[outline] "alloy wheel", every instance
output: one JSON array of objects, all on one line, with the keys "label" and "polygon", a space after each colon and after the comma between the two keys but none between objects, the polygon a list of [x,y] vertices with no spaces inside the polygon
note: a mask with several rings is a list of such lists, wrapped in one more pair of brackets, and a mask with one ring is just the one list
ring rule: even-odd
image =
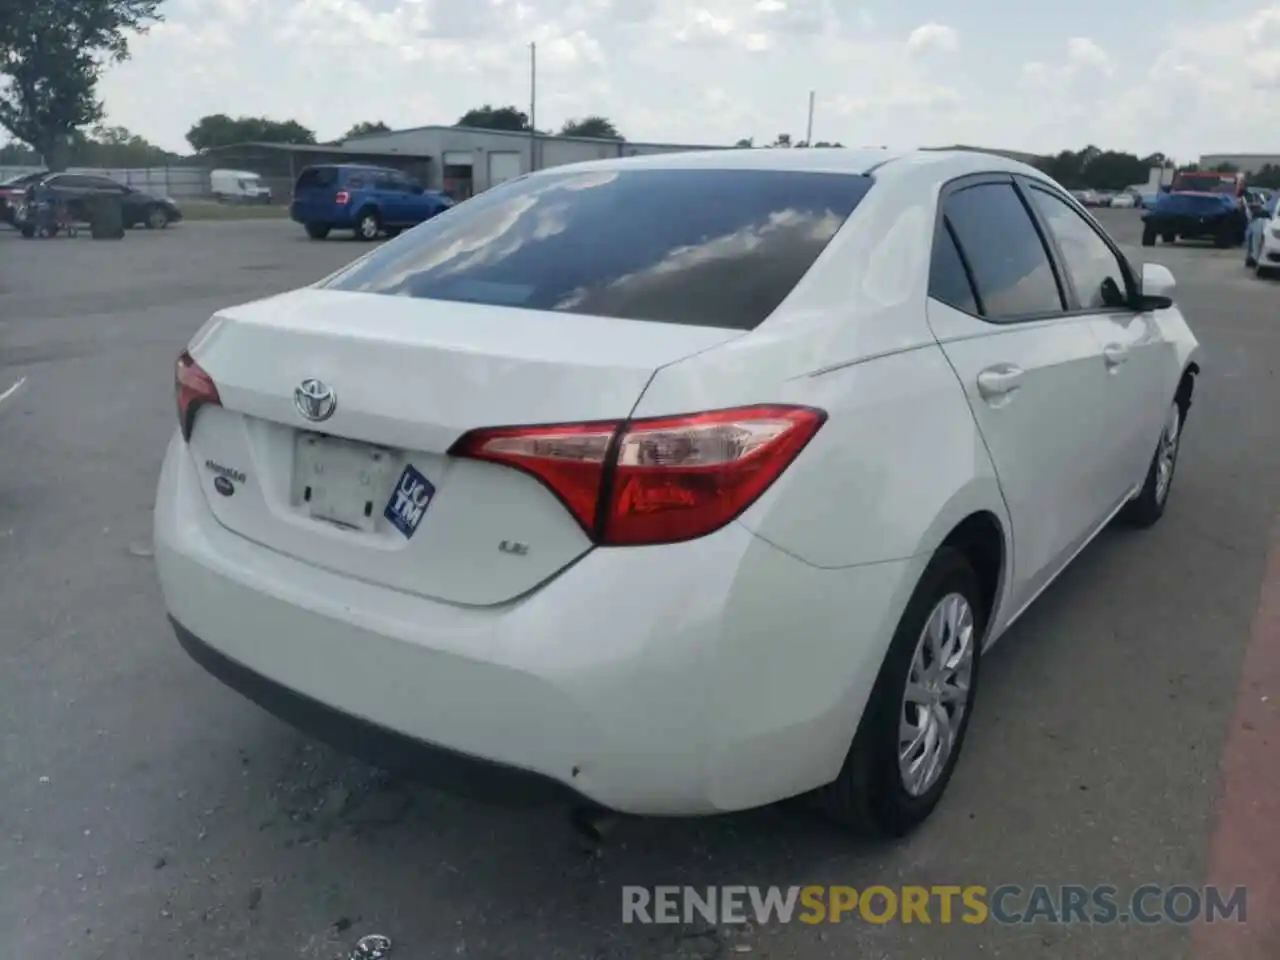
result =
[{"label": "alloy wheel", "polygon": [[957,736],[969,704],[974,662],[975,620],[969,601],[959,593],[949,593],[938,602],[929,616],[915,649],[909,670],[900,713],[898,747],[899,769],[904,789],[913,797],[922,796],[937,783],[955,749]]},{"label": "alloy wheel", "polygon": [[1163,504],[1168,496],[1176,463],[1180,438],[1181,414],[1178,406],[1175,402],[1170,408],[1161,436],[1156,456],[1155,498],[1157,503]]}]

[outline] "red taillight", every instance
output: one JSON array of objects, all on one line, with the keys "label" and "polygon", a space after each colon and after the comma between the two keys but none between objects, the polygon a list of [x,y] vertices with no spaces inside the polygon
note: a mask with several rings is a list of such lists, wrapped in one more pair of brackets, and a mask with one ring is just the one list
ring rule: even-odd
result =
[{"label": "red taillight", "polygon": [[811,408],[781,405],[764,405],[679,416],[617,422],[483,429],[466,434],[451,448],[451,455],[499,463],[534,475],[558,496],[596,543],[617,546],[679,542],[704,536],[726,525],[756,501],[791,463],[825,421],[825,413]]},{"label": "red taillight", "polygon": [[200,407],[206,405],[222,405],[216,385],[210,376],[197,364],[188,351],[184,350],[179,356],[176,363],[175,384],[179,423],[184,440],[190,440],[196,414]]},{"label": "red taillight", "polygon": [[350,195],[346,190],[336,192],[334,203],[341,205],[345,205],[348,204],[350,200]]}]

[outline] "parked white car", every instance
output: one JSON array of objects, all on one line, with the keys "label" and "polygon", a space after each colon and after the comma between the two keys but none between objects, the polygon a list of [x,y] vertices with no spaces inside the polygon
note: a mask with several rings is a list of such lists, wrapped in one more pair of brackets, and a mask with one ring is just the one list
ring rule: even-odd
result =
[{"label": "parked white car", "polygon": [[1114,195],[1109,206],[1113,208],[1134,208],[1136,204],[1134,195],[1127,192],[1119,192]]},{"label": "parked white car", "polygon": [[1277,219],[1277,197],[1267,201],[1251,219],[1247,230],[1245,244],[1245,264],[1247,268],[1253,268],[1257,277],[1262,280],[1280,273],[1280,219]]},{"label": "parked white car", "polygon": [[877,833],[900,836],[928,816],[951,778],[976,701],[983,654],[1114,516],[1148,527],[1165,512],[1198,367],[1198,343],[1171,297],[1175,280],[1163,265],[1134,266],[1071,196],[1030,166],[974,152],[726,151],[615,159],[542,171],[484,192],[306,289],[216,313],[177,361],[178,427],[165,455],[155,509],[156,567],[179,642],[211,673],[287,720],[338,746],[460,792],[508,799],[556,798],[633,814],[716,814],[811,792],[834,818]]}]

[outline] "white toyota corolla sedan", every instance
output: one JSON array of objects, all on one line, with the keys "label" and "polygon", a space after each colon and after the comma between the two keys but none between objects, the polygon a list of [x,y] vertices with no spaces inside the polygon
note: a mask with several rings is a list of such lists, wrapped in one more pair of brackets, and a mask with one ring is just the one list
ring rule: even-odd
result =
[{"label": "white toyota corolla sedan", "polygon": [[1162,265],[1135,266],[1069,194],[1029,166],[977,153],[804,150],[719,151],[602,161],[534,173],[486,191],[305,289],[217,312],[176,362],[178,425],[164,460],[155,513],[156,563],[168,611],[184,649],[212,674],[286,720],[341,748],[455,791],[510,800],[554,800],[642,815],[712,814],[811,793],[833,817],[869,831],[900,836],[928,816],[950,780],[978,697],[982,655],[1112,518],[1148,527],[1164,514],[1198,369],[1198,343],[1171,297],[1175,280]]}]

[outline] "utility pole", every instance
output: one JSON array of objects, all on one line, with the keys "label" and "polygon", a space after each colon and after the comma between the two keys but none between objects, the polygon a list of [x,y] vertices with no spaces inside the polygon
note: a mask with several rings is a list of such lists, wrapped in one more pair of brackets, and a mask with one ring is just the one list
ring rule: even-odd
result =
[{"label": "utility pole", "polygon": [[530,172],[536,171],[537,167],[536,97],[536,42],[530,42],[530,114],[529,118],[530,128],[529,142],[530,156]]},{"label": "utility pole", "polygon": [[808,118],[805,142],[808,147],[813,147],[813,126],[815,103],[815,91],[810,91],[809,95],[808,110]]}]

